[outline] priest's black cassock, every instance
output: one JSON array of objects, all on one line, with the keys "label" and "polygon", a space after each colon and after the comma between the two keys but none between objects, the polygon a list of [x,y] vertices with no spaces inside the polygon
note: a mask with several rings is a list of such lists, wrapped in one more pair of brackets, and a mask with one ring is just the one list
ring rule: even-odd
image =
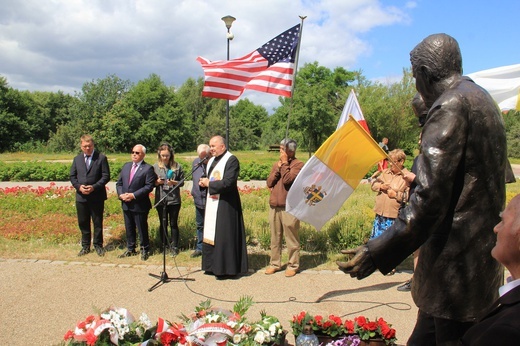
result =
[{"label": "priest's black cassock", "polygon": [[[214,245],[203,242],[202,269],[208,274],[213,274],[216,276],[234,276],[247,273],[248,266],[245,229],[240,198],[237,186],[237,182],[240,168],[239,161],[233,154],[226,163],[223,175],[220,180],[212,180],[208,189],[208,200],[213,195],[219,194],[220,196],[217,212],[216,221]],[[213,169],[226,153],[226,151],[221,155],[216,157],[213,161],[208,164],[208,170],[207,175],[210,176]]]}]

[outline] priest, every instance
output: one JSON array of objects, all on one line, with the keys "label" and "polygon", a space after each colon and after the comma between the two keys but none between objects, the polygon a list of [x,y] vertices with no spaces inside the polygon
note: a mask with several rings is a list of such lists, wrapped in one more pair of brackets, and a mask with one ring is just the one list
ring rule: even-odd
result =
[{"label": "priest", "polygon": [[227,150],[224,140],[221,136],[213,136],[209,142],[212,158],[208,161],[206,177],[199,180],[199,186],[208,188],[208,195],[206,201],[204,230],[203,235],[202,262],[202,269],[209,275],[214,275],[219,279],[231,279],[248,272],[248,265],[245,229],[240,198],[237,186],[237,182],[240,169],[239,160]]}]

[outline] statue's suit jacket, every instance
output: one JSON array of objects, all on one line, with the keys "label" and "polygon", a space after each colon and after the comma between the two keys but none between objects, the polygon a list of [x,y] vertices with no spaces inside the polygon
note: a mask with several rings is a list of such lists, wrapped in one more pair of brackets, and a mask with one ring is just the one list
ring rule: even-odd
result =
[{"label": "statue's suit jacket", "polygon": [[503,275],[500,264],[492,258],[490,253],[496,241],[493,229],[500,220],[500,213],[505,205],[506,136],[501,113],[490,95],[467,77],[454,76],[449,86],[430,108],[422,133],[421,152],[417,158],[417,186],[407,205],[400,213],[393,226],[377,238],[370,240],[367,244],[372,259],[381,273],[388,273],[414,251],[421,247],[418,265],[415,269],[412,296],[418,308],[434,317],[473,322],[498,298],[498,289],[501,284]]}]

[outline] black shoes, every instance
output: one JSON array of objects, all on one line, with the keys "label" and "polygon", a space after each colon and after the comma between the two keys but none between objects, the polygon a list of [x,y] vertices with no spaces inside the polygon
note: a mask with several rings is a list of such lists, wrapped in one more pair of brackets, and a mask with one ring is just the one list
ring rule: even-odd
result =
[{"label": "black shoes", "polygon": [[[105,250],[102,246],[94,246],[94,249],[99,256],[104,256],[106,251]],[[90,253],[90,248],[86,247],[83,247],[81,251],[77,254],[78,257],[86,255]]]},{"label": "black shoes", "polygon": [[99,246],[94,246],[95,250],[99,257],[100,256],[104,256],[106,251],[103,247]]},{"label": "black shoes", "polygon": [[201,256],[202,256],[202,251],[200,250],[195,250],[190,256],[191,258],[195,258]]},{"label": "black shoes", "polygon": [[[134,250],[128,250],[124,252],[124,253],[117,257],[122,258],[124,258],[139,255],[137,254],[139,253]],[[148,251],[144,250],[142,250],[141,253],[141,258],[144,262],[145,261],[149,258],[150,255]]]},{"label": "black shoes", "polygon": [[122,254],[117,257],[120,258],[124,258],[138,255],[138,253],[134,250],[127,250]]},{"label": "black shoes", "polygon": [[77,256],[79,256],[77,257],[83,256],[90,253],[90,248],[85,248],[87,247],[83,248],[82,248],[80,252],[79,252]]},{"label": "black shoes", "polygon": [[401,285],[397,287],[397,290],[403,292],[411,291],[411,289],[412,279],[409,280]]}]

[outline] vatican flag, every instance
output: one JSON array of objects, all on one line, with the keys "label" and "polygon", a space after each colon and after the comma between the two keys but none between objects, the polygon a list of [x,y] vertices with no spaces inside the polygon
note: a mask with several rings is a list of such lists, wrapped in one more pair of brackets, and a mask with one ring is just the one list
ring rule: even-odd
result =
[{"label": "vatican flag", "polygon": [[286,202],[286,211],[300,220],[309,223],[319,231],[326,222],[334,216],[358,185],[367,172],[379,161],[386,157],[386,154],[359,123],[350,115],[348,120],[339,129],[335,131],[306,163],[298,175],[289,191]]}]

